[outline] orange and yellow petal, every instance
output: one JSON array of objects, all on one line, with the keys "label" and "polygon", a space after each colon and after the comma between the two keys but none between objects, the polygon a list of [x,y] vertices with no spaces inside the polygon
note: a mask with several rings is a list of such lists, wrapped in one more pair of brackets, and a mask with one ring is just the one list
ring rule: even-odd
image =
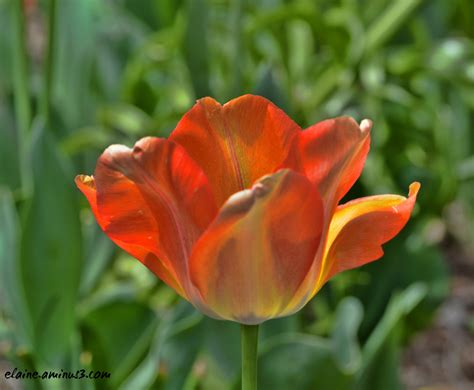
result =
[{"label": "orange and yellow petal", "polygon": [[420,187],[419,183],[415,182],[410,185],[408,198],[395,195],[383,195],[367,197],[354,200],[338,207],[332,219],[328,236],[320,281],[321,284],[336,274],[343,271],[358,267],[382,257],[383,253],[382,245],[396,236],[409,220]]},{"label": "orange and yellow petal", "polygon": [[276,173],[262,178],[252,188],[237,193],[230,197],[221,209],[218,216],[196,244],[191,257],[190,272],[192,280],[197,289],[195,305],[209,315],[248,324],[256,324],[268,319],[284,315],[292,310],[288,305],[311,265],[320,242],[323,220],[323,208],[321,199],[316,188],[305,176],[290,170],[281,170]]},{"label": "orange and yellow petal", "polygon": [[[92,185],[87,185],[87,177],[81,176],[77,178],[78,185],[88,198],[98,221],[105,233],[118,245],[140,260],[166,282],[174,287],[178,284],[181,291],[189,288],[188,259],[193,245],[201,233],[218,213],[206,178],[198,166],[191,160],[182,147],[164,139],[148,137],[137,142],[133,149],[120,145],[114,145],[108,148],[98,160],[94,176],[95,202],[91,201]],[[165,269],[170,277],[163,277]]]},{"label": "orange and yellow petal", "polygon": [[184,147],[193,160],[197,162],[207,176],[212,187],[218,206],[222,205],[232,194],[249,187],[263,175],[273,173],[282,163],[287,155],[293,139],[300,131],[299,127],[281,110],[268,100],[259,96],[245,95],[228,102],[222,106],[213,99],[208,97],[198,100],[192,109],[186,113],[172,133],[170,139]]},{"label": "orange and yellow petal", "polygon": [[[318,188],[323,201],[325,218],[322,234],[322,242],[327,241],[331,219],[339,201],[352,186],[359,176],[363,168],[370,145],[370,134],[371,124],[370,120],[364,120],[359,126],[351,117],[340,117],[320,122],[301,132],[296,138],[288,156],[283,165],[302,173]],[[308,302],[318,289],[318,280],[321,274],[322,260],[324,253],[324,245],[321,245],[315,255],[313,263],[305,279],[301,284],[290,306],[298,309]]]}]

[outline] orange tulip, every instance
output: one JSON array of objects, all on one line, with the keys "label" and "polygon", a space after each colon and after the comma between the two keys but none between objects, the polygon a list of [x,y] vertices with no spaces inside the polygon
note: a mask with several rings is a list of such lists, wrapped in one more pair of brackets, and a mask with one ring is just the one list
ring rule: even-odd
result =
[{"label": "orange tulip", "polygon": [[291,314],[302,308],[333,275],[380,258],[383,254],[382,245],[399,233],[410,217],[420,185],[416,182],[411,185],[408,198],[396,195],[380,195],[357,199],[344,204],[337,205],[360,175],[369,149],[371,121],[365,119],[359,126],[352,118],[343,117],[322,121],[303,131],[281,110],[261,96],[244,95],[222,106],[211,98],[200,99],[184,116],[168,139],[148,137],[138,141],[132,149],[121,145],[112,145],[99,157],[94,176],[78,175],[75,182],[87,198],[99,225],[113,242],[139,260],[179,294],[210,317],[257,325],[266,320]]}]

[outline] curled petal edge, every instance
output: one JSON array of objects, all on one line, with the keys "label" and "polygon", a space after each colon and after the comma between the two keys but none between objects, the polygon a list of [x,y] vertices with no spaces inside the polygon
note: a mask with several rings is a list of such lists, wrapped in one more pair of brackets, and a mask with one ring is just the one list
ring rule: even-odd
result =
[{"label": "curled petal edge", "polygon": [[358,267],[378,259],[383,256],[382,245],[394,238],[403,228],[409,220],[412,211],[420,188],[420,183],[415,182],[410,185],[408,197],[393,195],[382,195],[356,199],[338,207],[332,219],[323,259],[322,271],[318,283],[318,289],[328,280],[335,275],[346,270]]}]

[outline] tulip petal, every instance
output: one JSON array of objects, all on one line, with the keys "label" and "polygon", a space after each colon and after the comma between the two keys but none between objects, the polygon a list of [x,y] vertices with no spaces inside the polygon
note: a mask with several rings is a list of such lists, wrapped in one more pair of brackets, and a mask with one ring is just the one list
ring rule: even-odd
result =
[{"label": "tulip petal", "polygon": [[418,182],[410,184],[409,197],[390,195],[373,196],[354,200],[338,207],[331,222],[325,253],[323,269],[320,280],[323,283],[336,274],[340,272],[360,266],[380,258],[383,254],[382,245],[396,236],[405,225],[410,217],[420,186]]},{"label": "tulip petal", "polygon": [[[173,273],[169,271],[150,249],[145,248],[139,245],[129,244],[120,240],[113,239],[114,243],[134,257],[138,259],[144,264],[163,281],[175,290],[182,296],[185,296],[184,292],[180,284],[176,279]],[[100,227],[104,230],[105,228],[105,224],[97,210],[96,191],[95,182],[93,176],[82,175],[78,175],[75,179],[76,184],[81,191],[86,197],[89,202],[94,215]]]},{"label": "tulip petal", "polygon": [[[340,199],[345,195],[360,175],[363,168],[370,145],[370,135],[371,121],[363,120],[360,126],[350,117],[340,117],[320,122],[301,132],[295,140],[288,156],[283,165],[306,175],[311,182],[318,187],[323,201],[325,217],[321,241],[326,242],[332,216]],[[290,305],[296,307],[302,307],[317,291],[319,287],[319,279],[322,272],[325,245],[320,245],[316,254],[312,266]]]},{"label": "tulip petal", "polygon": [[96,194],[96,190],[95,181],[93,176],[85,175],[76,175],[75,182],[77,186],[86,197],[91,207],[93,213],[100,225],[99,219],[100,217],[97,211]]},{"label": "tulip petal", "polygon": [[317,184],[322,197],[329,209],[333,208],[348,191],[359,177],[364,165],[370,145],[370,135],[371,121],[363,120],[360,126],[350,117],[340,117],[320,122],[301,132],[295,142],[283,166],[302,172],[314,183]]},{"label": "tulip petal", "polygon": [[300,128],[281,110],[263,97],[250,95],[245,95],[227,103],[222,106],[213,99],[208,97],[198,100],[192,109],[186,113],[172,133],[170,139],[182,145],[190,156],[198,163],[208,178],[213,189],[216,201],[218,206],[222,205],[231,195],[248,187],[259,178],[266,174],[272,173],[282,164],[288,153],[293,137],[300,132]]},{"label": "tulip petal", "polygon": [[[172,142],[162,139],[149,137],[141,140],[131,149],[121,145],[113,145],[104,152],[98,161],[94,175],[95,191],[95,200],[93,196],[92,186],[81,175],[76,182],[88,199],[99,223],[107,235],[118,245],[145,264],[161,278],[182,294],[182,290],[186,291],[189,284],[188,267],[188,257],[194,242],[217,214],[217,210],[206,178],[200,169],[187,155],[183,148]],[[164,276],[162,268],[169,273],[171,277]]]},{"label": "tulip petal", "polygon": [[281,170],[276,173],[262,178],[251,188],[235,194],[223,205],[219,214],[194,247],[190,263],[190,272],[192,280],[198,290],[202,304],[196,304],[201,310],[214,317],[232,320],[242,323],[255,324],[268,319],[288,314],[292,309],[287,306],[311,265],[320,242],[323,220],[322,201],[316,188],[305,176],[290,170]]}]

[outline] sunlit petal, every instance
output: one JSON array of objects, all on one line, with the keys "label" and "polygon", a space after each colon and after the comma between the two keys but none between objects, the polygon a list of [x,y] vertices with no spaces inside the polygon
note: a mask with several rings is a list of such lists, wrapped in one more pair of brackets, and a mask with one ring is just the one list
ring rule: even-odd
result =
[{"label": "sunlit petal", "polygon": [[[187,262],[192,247],[202,231],[206,228],[216,214],[217,210],[205,176],[200,169],[186,154],[183,148],[167,140],[149,137],[141,140],[131,149],[121,145],[113,145],[104,152],[98,161],[93,182],[85,176],[79,176],[76,182],[87,197],[101,227],[111,239],[154,271],[158,268],[156,262],[160,263],[184,290],[188,288],[189,280]],[[168,278],[162,277],[168,284],[172,284]]]},{"label": "sunlit petal", "polygon": [[408,198],[395,195],[381,195],[357,199],[339,206],[331,222],[325,253],[324,265],[321,279],[323,283],[337,273],[360,266],[380,258],[383,254],[382,245],[396,236],[405,225],[410,217],[420,186],[418,182],[411,184]]},{"label": "sunlit petal", "polygon": [[323,200],[330,208],[335,206],[340,199],[345,195],[359,177],[364,165],[370,145],[370,135],[371,121],[363,120],[360,126],[350,117],[340,117],[333,119],[329,119],[318,123],[299,133],[284,165],[304,173],[313,183],[317,184]]},{"label": "sunlit petal", "polygon": [[270,318],[279,316],[290,310],[287,306],[310,267],[320,241],[323,213],[321,200],[317,190],[303,175],[287,170],[283,170],[261,179],[252,188],[235,194],[225,203],[216,219],[196,244],[191,258],[190,269],[191,277],[208,309],[204,308],[211,315],[244,323],[258,323]]},{"label": "sunlit petal", "polygon": [[285,113],[265,98],[251,95],[245,95],[227,103],[222,106],[212,98],[202,98],[195,105],[181,120],[169,138],[182,145],[190,156],[198,163],[208,178],[214,192],[217,204],[221,205],[234,193],[250,187],[254,181],[266,174],[271,173],[280,166],[288,153],[289,147],[293,138],[301,130]]}]

